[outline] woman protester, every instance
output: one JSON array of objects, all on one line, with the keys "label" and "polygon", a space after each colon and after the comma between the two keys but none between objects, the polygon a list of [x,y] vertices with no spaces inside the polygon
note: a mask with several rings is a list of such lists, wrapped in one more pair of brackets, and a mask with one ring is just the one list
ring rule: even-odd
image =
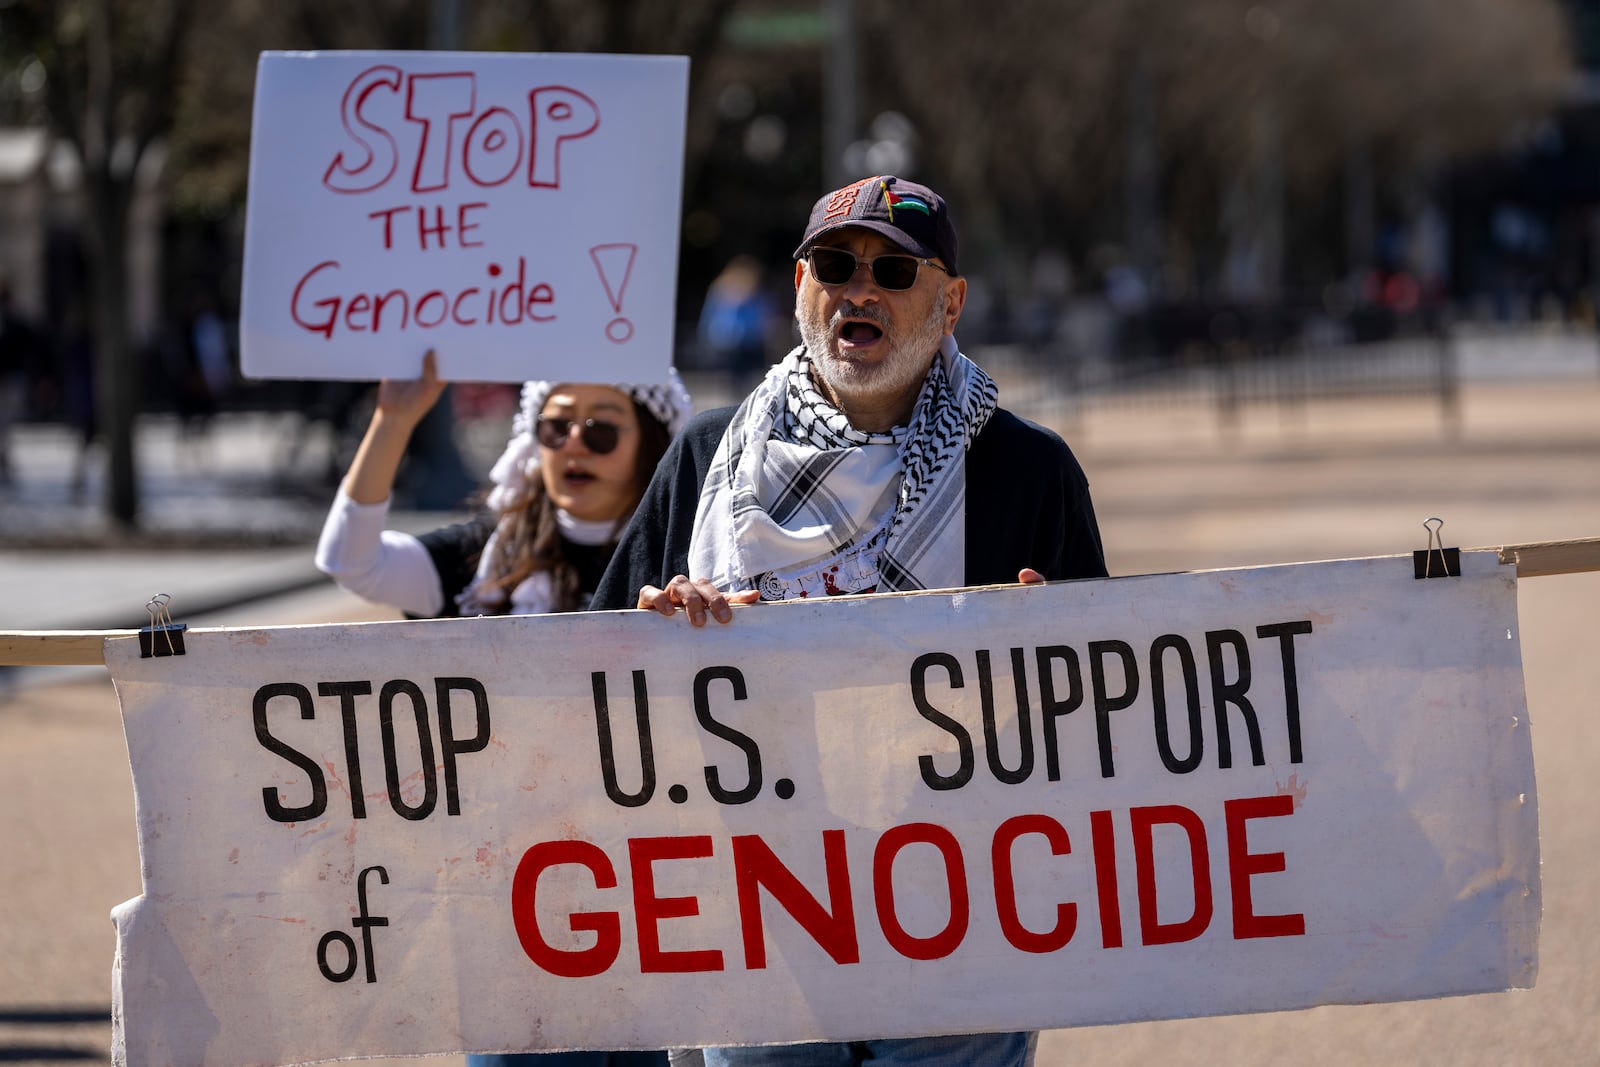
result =
[{"label": "woman protester", "polygon": [[348,591],[419,618],[566,612],[586,607],[624,527],[672,436],[691,414],[691,398],[675,375],[670,385],[611,385],[533,381],[525,383],[510,440],[492,470],[486,510],[472,520],[416,536],[385,529],[391,492],[410,437],[445,389],[430,350],[419,379],[381,381],[376,409],[326,520],[316,554],[316,566]]}]

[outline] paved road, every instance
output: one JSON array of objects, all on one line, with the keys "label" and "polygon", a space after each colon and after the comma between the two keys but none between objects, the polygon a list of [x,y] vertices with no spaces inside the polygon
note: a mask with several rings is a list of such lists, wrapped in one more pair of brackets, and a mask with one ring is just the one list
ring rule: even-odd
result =
[{"label": "paved road", "polygon": [[[1447,439],[1427,402],[1399,400],[1313,405],[1287,421],[1274,411],[1249,412],[1235,438],[1220,437],[1207,409],[1182,407],[1092,415],[1061,428],[1077,446],[1092,480],[1114,574],[1394,553],[1422,546],[1424,518],[1442,515],[1448,542],[1466,547],[1600,535],[1600,382],[1574,378],[1554,387],[1491,382],[1468,387],[1459,435]],[[1600,573],[1527,580],[1519,588],[1527,688],[1539,780],[1545,909],[1538,986],[1531,991],[1431,1001],[1052,1031],[1041,1042],[1040,1065],[1130,1065],[1557,1064],[1600,1063],[1600,909],[1592,906],[1600,879],[1600,838],[1592,773],[1600,753]],[[0,835],[5,872],[0,911],[0,1062],[45,1064],[105,1061],[112,934],[106,912],[139,889],[130,784],[114,696],[100,669],[0,679]],[[47,617],[83,619],[94,605],[131,604],[136,616],[152,585],[167,582],[159,557],[13,552],[0,556],[7,612],[0,629]],[[259,625],[392,618],[335,590],[316,588],[213,615],[179,616],[194,625]],[[191,584],[190,600],[203,601],[251,560],[281,576],[302,565],[304,546],[286,546],[273,567],[257,552],[233,558],[187,550],[166,562]],[[459,1057],[404,1063],[458,1065]]]}]

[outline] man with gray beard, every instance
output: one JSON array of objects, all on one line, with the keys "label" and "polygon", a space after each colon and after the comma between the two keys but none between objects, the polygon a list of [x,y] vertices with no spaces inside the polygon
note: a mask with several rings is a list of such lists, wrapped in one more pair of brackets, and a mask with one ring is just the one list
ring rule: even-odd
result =
[{"label": "man with gray beard", "polygon": [[[774,600],[1105,576],[1107,572],[1085,476],[1062,438],[999,407],[995,382],[957,348],[954,335],[968,287],[958,270],[956,232],[945,200],[929,188],[894,176],[875,176],[819,198],[795,256],[796,319],[801,341],[739,405],[699,414],[673,442],[637,509],[591,604],[592,609],[639,608],[684,617],[695,627],[733,621],[732,605]],[[1009,1033],[704,1050],[707,1067],[878,1063],[976,1067],[1010,1067],[1031,1062],[1035,1034]]]}]

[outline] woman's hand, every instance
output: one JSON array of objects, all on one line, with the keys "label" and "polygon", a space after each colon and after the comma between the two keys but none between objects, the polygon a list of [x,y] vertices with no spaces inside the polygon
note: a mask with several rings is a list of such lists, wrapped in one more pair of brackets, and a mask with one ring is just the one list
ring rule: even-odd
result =
[{"label": "woman's hand", "polygon": [[415,379],[384,379],[379,384],[375,415],[395,419],[413,429],[436,403],[448,384],[438,378],[435,351],[430,348],[423,357],[421,376]]},{"label": "woman's hand", "polygon": [[345,494],[358,504],[371,506],[388,500],[409,440],[417,425],[439,399],[448,383],[438,379],[435,352],[431,349],[423,356],[421,377],[408,380],[382,380],[379,385],[376,409],[342,484]]}]

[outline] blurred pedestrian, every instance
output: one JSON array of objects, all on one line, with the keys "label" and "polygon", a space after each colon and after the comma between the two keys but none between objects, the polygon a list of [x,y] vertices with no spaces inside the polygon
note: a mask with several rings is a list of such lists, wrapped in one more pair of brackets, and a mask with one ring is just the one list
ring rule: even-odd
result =
[{"label": "blurred pedestrian", "polygon": [[777,310],[764,288],[762,266],[752,255],[740,254],[733,257],[708,287],[698,324],[697,335],[702,357],[709,367],[741,376],[763,370],[768,364],[768,336]]},{"label": "blurred pedestrian", "polygon": [[9,279],[0,278],[0,486],[8,486],[14,482],[16,475],[11,445],[13,425],[24,415],[30,377],[36,370],[40,352],[40,338],[38,332],[16,307]]},{"label": "blurred pedestrian", "polygon": [[76,442],[70,485],[70,497],[73,503],[81,503],[86,495],[91,460],[99,437],[98,429],[96,375],[93,344],[82,302],[75,299],[65,312],[61,335],[59,388],[63,412],[69,425],[73,428]]},{"label": "blurred pedestrian", "polygon": [[226,402],[233,389],[234,371],[227,329],[213,298],[201,291],[194,300],[186,331],[186,339],[192,355],[192,364],[197,369],[215,408],[220,409]]},{"label": "blurred pedestrian", "polygon": [[189,315],[165,323],[154,340],[154,353],[163,372],[167,388],[167,401],[178,420],[178,449],[176,458],[180,467],[203,467],[206,460],[206,444],[211,422],[217,410],[215,399],[199,363],[192,341]]}]

